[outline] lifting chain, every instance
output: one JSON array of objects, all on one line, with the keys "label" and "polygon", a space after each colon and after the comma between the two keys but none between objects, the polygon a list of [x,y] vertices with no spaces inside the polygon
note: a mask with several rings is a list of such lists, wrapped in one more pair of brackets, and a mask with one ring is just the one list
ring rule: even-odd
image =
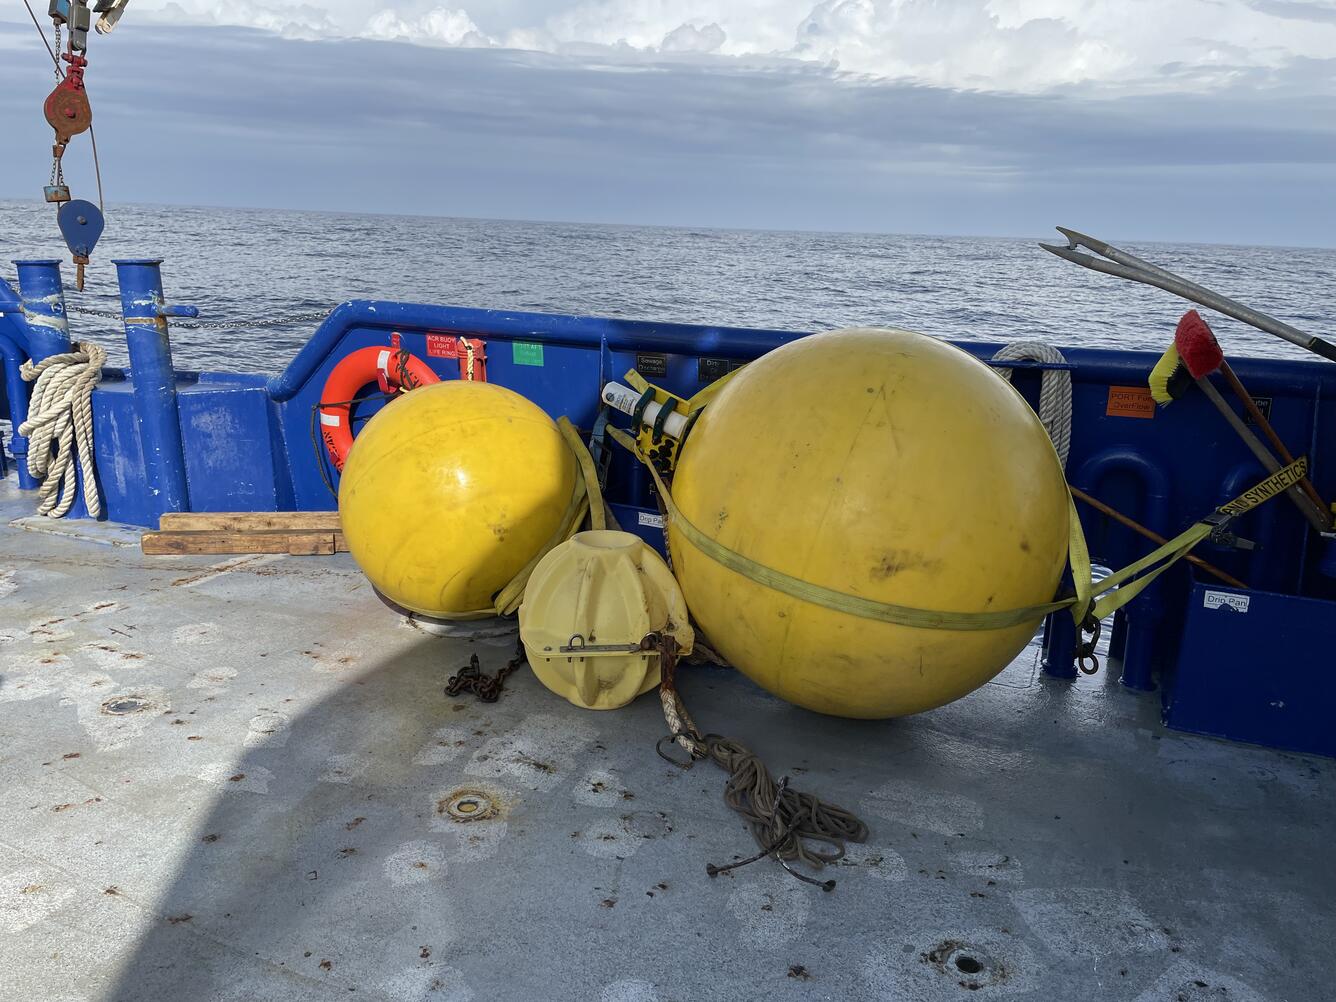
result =
[{"label": "lifting chain", "polygon": [[[58,203],[70,197],[63,173],[63,154],[67,144],[58,140],[53,146],[53,158],[47,190],[47,199]],[[54,24],[55,43],[54,48],[54,74],[58,85],[63,80],[64,74],[56,57],[60,54],[62,43],[61,22],[57,20]]]},{"label": "lifting chain", "polygon": [[488,675],[482,672],[478,654],[471,654],[469,664],[448,678],[444,691],[447,696],[456,696],[464,692],[472,692],[480,702],[492,703],[498,700],[507,678],[528,660],[522,641],[518,640],[516,655],[494,675]]}]

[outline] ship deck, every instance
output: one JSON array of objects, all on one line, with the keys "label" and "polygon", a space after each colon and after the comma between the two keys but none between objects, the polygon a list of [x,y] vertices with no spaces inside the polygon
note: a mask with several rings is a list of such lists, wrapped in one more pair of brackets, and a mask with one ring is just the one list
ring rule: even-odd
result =
[{"label": "ship deck", "polygon": [[[444,680],[476,651],[490,670],[508,657],[514,638],[439,637],[409,625],[383,606],[347,557],[143,557],[131,529],[25,518],[33,502],[7,482],[0,496],[0,1000],[554,1000],[1086,998],[1197,1002],[1330,998],[1336,871],[1330,857],[1336,775],[1329,762],[1174,733],[1158,724],[1158,696],[1125,691],[1108,671],[1070,684],[1042,676],[1033,645],[995,681],[953,705],[909,719],[862,723],[825,718],[787,706],[726,669],[685,668],[681,689],[700,724],[746,741],[792,782],[859,811],[873,828],[870,844],[852,847],[831,894],[798,882],[768,859],[711,880],[704,866],[751,854],[755,845],[721,797],[723,773],[708,763],[684,773],[654,755],[664,724],[653,696],[610,714],[579,711],[518,671],[496,705],[443,695]],[[494,816],[457,823],[447,807],[465,789],[491,799]]]}]

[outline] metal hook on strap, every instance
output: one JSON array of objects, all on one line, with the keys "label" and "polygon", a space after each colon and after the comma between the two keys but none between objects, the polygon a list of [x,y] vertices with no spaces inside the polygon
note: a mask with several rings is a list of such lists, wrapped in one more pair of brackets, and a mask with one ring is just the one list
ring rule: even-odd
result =
[{"label": "metal hook on strap", "polygon": [[1094,675],[1099,671],[1100,663],[1096,650],[1102,631],[1102,622],[1090,611],[1080,626],[1080,631],[1088,636],[1077,645],[1076,653],[1079,670],[1085,675]]}]

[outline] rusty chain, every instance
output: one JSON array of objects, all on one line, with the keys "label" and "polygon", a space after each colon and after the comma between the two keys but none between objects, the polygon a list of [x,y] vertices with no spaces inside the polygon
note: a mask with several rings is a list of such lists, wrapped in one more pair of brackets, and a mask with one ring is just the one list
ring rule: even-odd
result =
[{"label": "rusty chain", "polygon": [[453,697],[465,692],[472,692],[480,702],[492,703],[498,700],[507,678],[517,670],[527,660],[522,641],[518,641],[516,655],[493,675],[483,674],[478,654],[472,654],[468,665],[449,677],[444,690],[445,694]]},{"label": "rusty chain", "polygon": [[[227,330],[262,327],[272,327],[311,321],[323,321],[329,315],[329,311],[323,310],[265,319],[238,321],[201,321],[193,322],[173,319],[170,325],[175,328]],[[66,313],[90,316],[118,321],[122,321],[122,314],[114,311],[108,311],[66,304]]]}]

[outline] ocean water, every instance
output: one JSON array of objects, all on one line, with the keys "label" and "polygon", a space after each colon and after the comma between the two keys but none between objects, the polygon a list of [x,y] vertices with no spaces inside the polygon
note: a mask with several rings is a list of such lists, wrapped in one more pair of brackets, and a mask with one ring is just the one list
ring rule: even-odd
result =
[{"label": "ocean water", "polygon": [[[69,304],[113,311],[118,305],[112,257],[162,257],[167,300],[200,307],[201,319],[232,324],[221,331],[173,326],[173,351],[178,367],[278,373],[312,333],[314,322],[256,329],[250,321],[326,309],[352,297],[811,331],[857,325],[893,325],[954,338],[996,341],[1035,338],[1061,344],[1162,350],[1186,304],[1167,293],[1086,271],[1039,250],[1036,239],[1062,241],[1054,230],[1014,239],[647,227],[190,207],[113,205],[83,293],[68,292]],[[1097,234],[1139,255],[1314,334],[1336,336],[1336,250],[1124,242],[1119,234]],[[45,203],[0,200],[0,272],[13,282],[12,258],[69,257]],[[1306,358],[1308,353],[1239,323],[1209,315],[1228,354]],[[106,345],[114,364],[124,363],[123,335],[116,322],[75,316],[75,334]],[[1081,219],[1057,221],[1080,228]]]}]

